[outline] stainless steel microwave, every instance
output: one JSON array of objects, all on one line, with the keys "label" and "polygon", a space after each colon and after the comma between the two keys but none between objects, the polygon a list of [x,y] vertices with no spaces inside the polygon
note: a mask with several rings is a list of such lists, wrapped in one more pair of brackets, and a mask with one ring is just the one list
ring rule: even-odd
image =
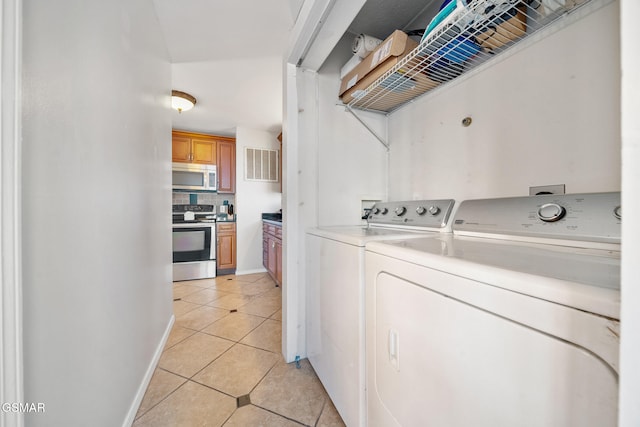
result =
[{"label": "stainless steel microwave", "polygon": [[172,165],[172,186],[174,190],[194,190],[217,191],[217,173],[215,165],[184,163],[178,163],[174,162]]}]

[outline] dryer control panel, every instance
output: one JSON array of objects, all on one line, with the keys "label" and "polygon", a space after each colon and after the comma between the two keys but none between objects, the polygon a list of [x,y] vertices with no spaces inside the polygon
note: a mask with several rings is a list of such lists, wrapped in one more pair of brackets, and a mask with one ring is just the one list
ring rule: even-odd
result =
[{"label": "dryer control panel", "polygon": [[398,226],[407,227],[434,228],[440,229],[447,228],[454,205],[454,200],[450,199],[444,199],[440,200],[423,200],[391,202],[381,202],[374,205],[368,215],[367,220],[370,225]]},{"label": "dryer control panel", "polygon": [[456,214],[453,224],[454,233],[474,235],[483,233],[503,235],[520,236],[584,241],[589,242],[620,243],[621,237],[621,192],[599,193],[530,196],[524,197],[472,200],[462,202]]}]

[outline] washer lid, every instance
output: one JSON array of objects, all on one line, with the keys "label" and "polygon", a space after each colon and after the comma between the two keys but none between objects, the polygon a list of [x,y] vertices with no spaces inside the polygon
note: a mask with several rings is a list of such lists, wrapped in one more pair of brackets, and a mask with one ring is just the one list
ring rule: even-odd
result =
[{"label": "washer lid", "polygon": [[475,281],[613,318],[619,319],[620,301],[620,252],[607,250],[575,248],[551,245],[439,234],[429,238],[380,242],[371,242],[366,250],[471,279]]},{"label": "washer lid", "polygon": [[363,247],[369,242],[382,240],[405,239],[409,239],[423,237],[432,233],[423,230],[421,231],[409,229],[390,228],[359,226],[335,226],[331,227],[325,227],[311,228],[307,230],[307,234],[309,234],[344,243],[356,246]]}]

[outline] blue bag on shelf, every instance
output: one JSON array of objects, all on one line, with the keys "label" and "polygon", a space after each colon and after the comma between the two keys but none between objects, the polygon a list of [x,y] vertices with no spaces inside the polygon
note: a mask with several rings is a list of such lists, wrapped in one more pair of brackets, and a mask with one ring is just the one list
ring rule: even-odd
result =
[{"label": "blue bag on shelf", "polygon": [[472,35],[466,31],[468,26],[473,22],[472,15],[461,10],[467,6],[467,0],[445,0],[440,7],[440,11],[432,20],[425,31],[422,39],[423,43],[433,32],[436,36],[421,53],[429,58],[429,63],[425,71],[430,78],[439,82],[444,82],[456,77],[464,71],[464,63],[481,51],[481,46],[476,43]]}]

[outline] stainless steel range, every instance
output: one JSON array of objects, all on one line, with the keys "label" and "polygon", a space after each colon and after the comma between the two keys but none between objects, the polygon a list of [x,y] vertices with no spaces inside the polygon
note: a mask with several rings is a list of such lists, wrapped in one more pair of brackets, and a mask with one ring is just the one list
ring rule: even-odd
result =
[{"label": "stainless steel range", "polygon": [[216,277],[216,220],[215,205],[173,205],[173,280],[178,281],[211,278]]}]

